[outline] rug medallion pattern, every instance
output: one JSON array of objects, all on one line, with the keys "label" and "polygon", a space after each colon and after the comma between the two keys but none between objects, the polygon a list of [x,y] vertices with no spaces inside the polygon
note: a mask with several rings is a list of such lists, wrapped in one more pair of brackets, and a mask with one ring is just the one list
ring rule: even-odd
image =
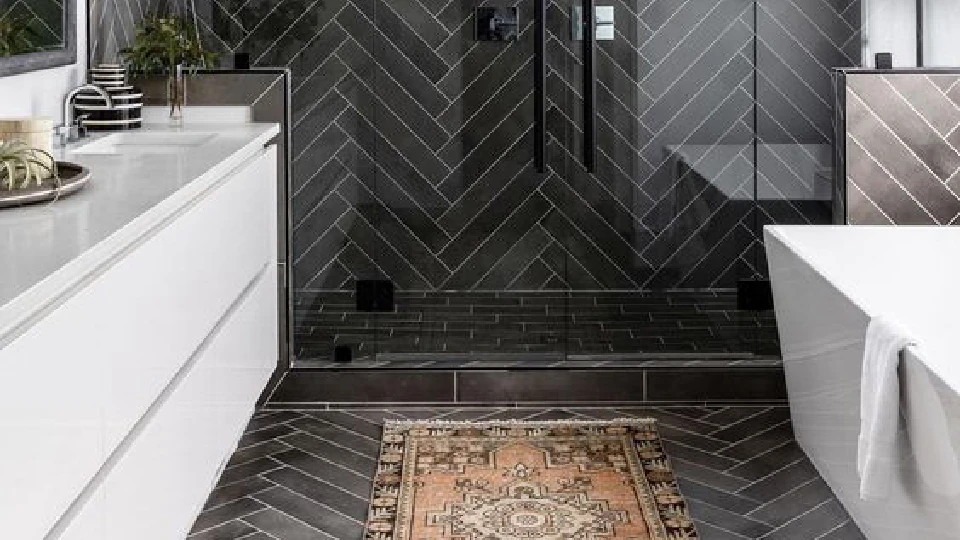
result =
[{"label": "rug medallion pattern", "polygon": [[628,420],[607,422],[388,423],[385,427],[365,537],[369,540],[589,540],[598,539],[653,540],[698,539],[697,533],[676,483],[653,420]]}]

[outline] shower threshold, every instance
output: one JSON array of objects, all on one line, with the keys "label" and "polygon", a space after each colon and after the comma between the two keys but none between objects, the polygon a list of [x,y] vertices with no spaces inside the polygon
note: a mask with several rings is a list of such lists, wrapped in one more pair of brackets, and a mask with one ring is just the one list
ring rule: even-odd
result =
[{"label": "shower threshold", "polygon": [[516,353],[432,353],[383,353],[370,357],[361,357],[349,362],[337,362],[323,359],[295,361],[295,369],[346,370],[457,370],[512,369],[530,370],[547,369],[616,369],[649,368],[718,367],[774,367],[782,364],[779,356],[748,353],[710,353],[706,354],[684,353],[618,353],[612,354]]}]

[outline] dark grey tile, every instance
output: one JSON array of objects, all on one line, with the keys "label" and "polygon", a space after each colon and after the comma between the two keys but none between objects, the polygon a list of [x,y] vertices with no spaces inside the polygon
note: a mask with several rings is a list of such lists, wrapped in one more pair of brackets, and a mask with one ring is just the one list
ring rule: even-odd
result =
[{"label": "dark grey tile", "polygon": [[358,452],[351,447],[343,445],[342,440],[337,436],[338,432],[333,431],[329,433],[322,433],[322,435],[332,436],[333,440],[326,440],[308,433],[299,433],[284,437],[284,441],[292,446],[314,455],[320,456],[329,461],[363,475],[372,475],[376,466],[376,456]]},{"label": "dark grey tile", "polygon": [[325,422],[333,424],[348,430],[365,436],[370,438],[379,439],[382,430],[379,422],[375,422],[350,414],[339,411],[308,411],[307,415]]},{"label": "dark grey tile", "polygon": [[692,463],[710,468],[714,470],[721,471],[725,470],[737,464],[735,460],[690,446],[675,443],[664,438],[664,447],[670,456]]},{"label": "dark grey tile", "polygon": [[753,434],[744,434],[744,439],[723,450],[719,454],[739,460],[746,461],[779,447],[786,443],[795,440],[791,424],[787,419],[773,428]]},{"label": "dark grey tile", "polygon": [[[681,490],[684,496],[699,500],[740,515],[749,515],[758,508],[761,503],[756,501],[685,478],[679,480]],[[755,516],[757,520],[764,521],[761,516]]]},{"label": "dark grey tile", "polygon": [[817,477],[809,482],[794,489],[771,501],[764,501],[763,505],[748,512],[750,516],[779,528],[827,501],[834,500],[834,494],[821,478]]},{"label": "dark grey tile", "polygon": [[801,538],[817,538],[826,533],[831,531],[849,519],[849,515],[836,499],[829,499],[819,506],[799,516],[773,532],[767,537],[773,540],[783,540]]},{"label": "dark grey tile", "polygon": [[382,38],[380,32],[370,31],[369,22],[352,4],[348,4],[340,13],[337,19],[340,24],[389,75],[396,80],[422,105],[432,114],[438,114],[447,106],[448,100],[436,87],[431,80],[422,73],[408,58],[403,55],[394,47],[386,47],[380,46]]},{"label": "dark grey tile", "polygon": [[[319,482],[313,477],[291,467],[285,467],[265,474],[266,478],[287,489],[361,522],[365,518],[368,507],[368,493],[361,496],[352,493],[333,483],[334,479]],[[293,450],[287,458],[317,471],[317,461]]]},{"label": "dark grey tile", "polygon": [[227,465],[227,468],[233,467],[289,449],[289,446],[277,439],[276,435],[262,442],[240,448],[233,455]]},{"label": "dark grey tile", "polygon": [[275,484],[258,476],[251,476],[251,477],[225,485],[221,484],[212,491],[208,498],[204,508],[204,511],[229,503],[264,490],[274,486]]},{"label": "dark grey tile", "polygon": [[265,442],[290,433],[294,430],[289,425],[281,423],[282,424],[274,424],[264,428],[253,431],[247,431],[241,438],[238,444],[238,448],[242,449]]},{"label": "dark grey tile", "polygon": [[753,416],[767,409],[767,407],[735,406],[721,408],[699,419],[700,420],[721,426],[726,426],[740,421],[748,417]]},{"label": "dark grey tile", "polygon": [[865,537],[858,527],[852,520],[848,520],[838,527],[831,531],[821,536],[819,540],[864,540]]},{"label": "dark grey tile", "polygon": [[756,456],[726,471],[729,474],[749,480],[756,481],[771,473],[797,461],[806,459],[806,455],[796,442],[792,440],[765,453]]},{"label": "dark grey tile", "polygon": [[805,459],[789,465],[738,491],[737,493],[755,500],[770,500],[782,494],[784,486],[796,486],[801,485],[817,477],[818,473],[809,460]]},{"label": "dark grey tile", "polygon": [[698,519],[694,519],[698,534],[705,540],[742,540],[746,537],[723,529]]},{"label": "dark grey tile", "polygon": [[217,526],[206,529],[201,532],[193,533],[189,536],[189,540],[235,540],[257,532],[255,527],[238,520],[233,520]]},{"label": "dark grey tile", "polygon": [[763,411],[714,431],[710,435],[714,438],[731,442],[741,441],[751,435],[756,435],[758,432],[758,426],[769,428],[773,426],[777,426],[783,423],[789,419],[790,414],[788,409],[784,407],[772,407]]},{"label": "dark grey tile", "polygon": [[690,508],[691,515],[697,516],[697,519],[747,538],[761,538],[774,529],[768,525],[733,512],[728,511],[688,496],[687,501]]},{"label": "dark grey tile", "polygon": [[268,457],[264,457],[239,465],[225,469],[221,476],[219,481],[220,485],[225,485],[252,477],[282,466],[280,463]]},{"label": "dark grey tile", "polygon": [[729,475],[712,468],[672,457],[671,463],[675,471],[680,477],[691,479],[700,483],[711,486],[715,488],[734,493],[748,485],[750,483],[743,479]]},{"label": "dark grey tile", "polygon": [[377,438],[367,437],[336,425],[310,418],[305,418],[293,422],[296,428],[316,437],[329,441],[335,441],[360,454],[373,458],[377,457],[379,452],[379,443]]},{"label": "dark grey tile", "polygon": [[[370,477],[342,467],[332,462],[296,449],[276,455],[275,459],[289,467],[308,474],[317,478],[323,478],[328,482],[332,483],[342,490],[346,491],[359,498],[367,498],[370,493]],[[268,478],[273,478],[273,473],[268,473]],[[281,474],[278,470],[275,474]],[[291,486],[283,484],[287,487]]]},{"label": "dark grey tile", "polygon": [[312,540],[332,539],[336,538],[286,514],[271,508],[267,508],[243,518],[245,522],[270,535],[268,538],[276,538],[286,540]]},{"label": "dark grey tile", "polygon": [[201,513],[198,517],[191,532],[200,532],[225,523],[242,517],[265,507],[263,504],[254,499],[245,497]]},{"label": "dark grey tile", "polygon": [[257,494],[257,499],[267,505],[314,528],[319,530],[331,537],[339,539],[360,538],[363,527],[362,523],[334,511],[330,507],[320,504],[309,498],[282,487],[277,488]]}]

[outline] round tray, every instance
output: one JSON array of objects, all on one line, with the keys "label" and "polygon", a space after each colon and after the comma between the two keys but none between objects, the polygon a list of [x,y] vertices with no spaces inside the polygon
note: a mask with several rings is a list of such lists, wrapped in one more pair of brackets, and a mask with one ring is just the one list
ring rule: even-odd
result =
[{"label": "round tray", "polygon": [[67,162],[57,162],[61,180],[61,186],[57,188],[53,179],[47,179],[43,181],[41,186],[35,186],[25,189],[20,189],[11,191],[7,189],[5,183],[0,189],[0,208],[22,206],[66,197],[82,189],[87,183],[91,176],[90,170],[79,165]]}]

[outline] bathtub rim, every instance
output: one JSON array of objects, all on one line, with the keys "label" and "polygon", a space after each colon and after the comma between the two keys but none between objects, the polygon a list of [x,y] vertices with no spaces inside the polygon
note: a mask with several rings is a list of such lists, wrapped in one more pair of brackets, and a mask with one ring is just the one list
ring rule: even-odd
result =
[{"label": "bathtub rim", "polygon": [[[763,228],[765,243],[775,240],[793,255],[803,262],[838,294],[844,298],[859,310],[870,320],[875,316],[875,312],[867,307],[868,303],[849,291],[837,286],[837,280],[820,266],[804,256],[804,250],[788,238],[790,229],[805,229],[814,228],[828,230],[859,229],[866,230],[911,229],[917,230],[921,229],[942,230],[940,226],[921,226],[845,225],[814,226],[808,225],[765,225]],[[922,344],[908,346],[904,351],[902,357],[908,356],[922,363],[928,374],[960,397],[960,381],[952,381],[944,377],[936,370],[932,368],[925,355]],[[789,360],[784,358],[784,362]]]}]

